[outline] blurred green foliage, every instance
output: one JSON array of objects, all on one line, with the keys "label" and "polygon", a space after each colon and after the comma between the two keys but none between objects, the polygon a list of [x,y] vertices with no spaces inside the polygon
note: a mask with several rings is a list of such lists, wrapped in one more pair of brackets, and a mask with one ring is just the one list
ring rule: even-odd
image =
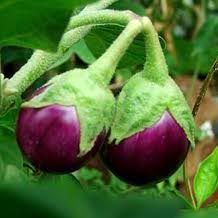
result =
[{"label": "blurred green foliage", "polygon": [[8,218],[13,217],[56,217],[63,218],[68,217],[83,218],[81,217],[92,218],[100,217],[111,218],[123,218],[142,217],[146,216],[154,218],[158,218],[164,216],[170,218],[177,217],[179,214],[179,209],[183,207],[181,202],[174,200],[153,199],[144,197],[133,196],[123,197],[119,197],[111,196],[108,194],[90,192],[86,192],[80,189],[79,187],[72,183],[64,182],[66,183],[58,184],[49,184],[49,183],[42,185],[5,185],[0,187],[0,205],[1,215]]},{"label": "blurred green foliage", "polygon": [[82,4],[86,4],[92,2],[91,0],[53,0],[23,1],[15,0],[13,1],[5,0],[1,0],[0,5],[1,10],[0,17],[0,24],[1,28],[0,35],[0,47],[13,45],[25,47],[35,49],[42,49],[50,51],[56,51],[57,46],[66,27],[73,10],[74,9]]}]

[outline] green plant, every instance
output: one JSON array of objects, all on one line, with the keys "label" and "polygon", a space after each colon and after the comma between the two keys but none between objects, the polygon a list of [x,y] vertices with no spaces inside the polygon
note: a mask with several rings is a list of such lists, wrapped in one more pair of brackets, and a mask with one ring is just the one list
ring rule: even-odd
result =
[{"label": "green plant", "polygon": [[[24,27],[17,32],[9,25],[0,36],[1,53],[4,54],[5,45],[14,45],[37,49],[26,63],[10,79],[1,72],[0,77],[0,154],[0,177],[2,181],[0,190],[5,196],[12,190],[16,199],[40,199],[42,206],[30,201],[29,207],[42,207],[47,204],[34,192],[39,188],[46,193],[54,194],[54,199],[63,199],[66,204],[56,208],[56,214],[66,214],[62,217],[69,217],[72,212],[88,217],[94,217],[97,212],[93,204],[98,207],[98,212],[103,214],[108,206],[117,213],[119,206],[124,208],[122,216],[133,207],[140,213],[138,207],[143,208],[145,196],[172,198],[178,197],[186,202],[182,207],[171,203],[175,209],[168,213],[168,217],[174,216],[183,217],[195,216],[192,209],[199,209],[217,188],[217,149],[200,165],[194,181],[194,190],[187,175],[186,160],[183,165],[183,176],[189,195],[187,199],[177,190],[178,180],[182,174],[181,165],[190,149],[195,149],[195,125],[194,120],[206,92],[217,69],[217,60],[212,67],[196,100],[192,114],[181,91],[169,74],[177,74],[188,69],[194,72],[200,70],[204,73],[217,53],[213,50],[207,63],[200,61],[200,65],[192,64],[191,57],[201,61],[204,52],[209,50],[208,46],[198,46],[211,35],[217,22],[208,20],[207,28],[202,24],[203,28],[196,27],[192,34],[197,36],[193,44],[186,40],[188,34],[181,39],[177,32],[171,39],[168,34],[177,27],[171,20],[178,22],[174,9],[175,5],[183,9],[187,9],[187,3],[162,1],[159,8],[158,1],[135,3],[129,1],[103,0],[88,5],[78,14],[79,6],[93,1],[71,2],[66,0],[60,8],[55,6],[54,1],[46,17],[55,17],[55,23],[49,22],[44,25],[41,19],[34,19],[36,15],[33,11],[34,4],[15,1],[16,7],[3,7],[4,12],[0,16],[13,14],[26,13],[25,4],[30,8],[31,17],[25,25],[38,32],[33,24],[39,22],[45,29],[38,35],[30,36]],[[87,168],[77,171],[100,150],[105,163],[117,176],[127,182],[127,185],[113,176],[104,168],[99,171]],[[166,46],[171,45],[167,51],[162,49],[157,32],[157,22],[164,25],[159,34],[166,37]],[[44,13],[51,3],[40,1],[35,6]],[[193,56],[185,59],[181,54],[188,43]],[[92,194],[86,194],[90,189],[105,195],[105,201]],[[24,155],[24,161],[15,141],[16,118],[17,122],[16,132],[18,143]],[[20,195],[23,191],[23,185],[29,188],[30,196]],[[160,211],[168,206],[162,202],[155,205]],[[184,22],[184,33],[188,32],[189,24]],[[207,12],[206,3],[202,3],[202,11]],[[82,192],[80,183],[88,188]],[[69,173],[66,175],[53,175],[52,173]],[[144,10],[143,5],[149,6],[150,10]],[[17,204],[16,209],[22,208],[23,204]],[[78,62],[75,52],[83,62]],[[51,189],[58,189],[61,194],[56,193]],[[129,209],[121,203],[124,199]],[[128,11],[113,10],[124,8]],[[211,208],[218,206],[215,201]],[[115,204],[106,199],[114,199]],[[186,208],[185,212],[181,212],[180,208]],[[54,212],[47,208],[48,214]],[[125,217],[133,215],[130,211]],[[54,207],[52,200],[49,208]],[[71,18],[72,7],[75,9]],[[25,100],[29,93],[34,93]],[[43,77],[46,71],[51,72]],[[179,63],[183,63],[181,67],[177,67]],[[72,56],[76,61],[69,60]],[[183,66],[189,61],[188,67]],[[119,97],[115,98],[112,91]],[[35,92],[36,87],[42,87]],[[111,9],[104,9],[111,5]],[[19,16],[15,20],[19,23]],[[11,40],[7,35],[11,33]],[[3,57],[3,64],[7,55]],[[129,184],[146,186],[133,186]],[[80,197],[75,199],[72,195]],[[15,187],[10,183],[16,183]],[[208,212],[203,210],[203,214]]]}]

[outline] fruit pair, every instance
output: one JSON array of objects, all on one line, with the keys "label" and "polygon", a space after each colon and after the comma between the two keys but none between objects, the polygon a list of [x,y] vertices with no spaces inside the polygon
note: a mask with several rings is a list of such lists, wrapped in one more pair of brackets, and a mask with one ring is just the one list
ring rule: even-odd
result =
[{"label": "fruit pair", "polygon": [[[113,173],[123,180],[131,184],[138,185],[150,184],[164,179],[174,173],[185,159],[191,141],[193,145],[193,136],[194,122],[184,98],[180,90],[169,76],[157,35],[150,23],[145,20],[145,26],[150,28],[146,37],[146,62],[144,71],[133,76],[124,87],[116,103],[114,98],[107,86],[113,74],[120,59],[134,38],[141,31],[142,21],[136,20],[129,24],[123,32],[103,56],[86,70],[74,70],[63,74],[54,78],[45,85],[43,89],[38,90],[29,102],[24,103],[19,115],[17,125],[17,141],[28,160],[39,169],[50,172],[63,173],[75,171],[81,167],[100,150],[102,159]],[[110,137],[105,137],[110,129]],[[153,51],[154,47],[157,51]]]}]

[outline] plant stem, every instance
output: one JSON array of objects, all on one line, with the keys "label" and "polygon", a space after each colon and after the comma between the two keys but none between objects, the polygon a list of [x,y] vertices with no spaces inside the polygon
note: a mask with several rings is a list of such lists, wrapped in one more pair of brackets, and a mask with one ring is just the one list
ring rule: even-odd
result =
[{"label": "plant stem", "polygon": [[160,44],[158,35],[152,23],[148,17],[143,17],[142,21],[144,26],[145,42],[146,56],[146,60],[143,73],[143,76],[153,81],[161,83],[165,82],[165,81],[168,77],[168,69],[162,49]]},{"label": "plant stem", "polygon": [[[202,86],[199,94],[195,102],[195,104],[193,108],[192,113],[194,118],[196,117],[199,110],[199,109],[204,97],[205,97],[206,91],[208,90],[210,83],[211,82],[213,77],[215,73],[218,73],[218,60],[217,58],[210,70]],[[184,180],[185,180],[186,188],[189,194],[194,208],[197,209],[197,206],[194,193],[192,187],[191,182],[188,176],[187,175],[187,163],[188,159],[186,157],[186,159],[183,166]]]},{"label": "plant stem", "polygon": [[205,96],[207,89],[208,89],[214,75],[214,74],[218,72],[218,60],[217,58],[210,70],[204,82],[202,87],[201,88],[200,92],[197,98],[194,106],[192,112],[194,118],[196,117],[203,99]]},{"label": "plant stem", "polygon": [[[17,72],[14,75],[7,83],[3,94],[7,96],[7,99],[3,103],[3,104],[0,108],[1,113],[8,108],[14,102],[16,98],[26,90],[31,84],[48,70],[55,63],[61,58],[62,58],[67,51],[73,44],[77,42],[85,36],[91,30],[91,26],[84,26],[86,27],[81,27],[74,30],[69,31],[64,34],[60,43],[57,53],[50,53],[40,50],[36,50],[32,56],[26,64]],[[94,4],[87,6],[80,14],[84,14],[89,12],[103,9],[107,7],[118,0],[102,0]]]},{"label": "plant stem", "polygon": [[132,43],[134,39],[142,30],[142,24],[140,20],[136,18],[129,22],[129,23],[120,35],[113,43],[103,55],[89,67],[90,72],[90,76],[96,80],[104,84],[104,85],[108,85],[116,69],[118,64],[126,51],[131,43]]},{"label": "plant stem", "polygon": [[[189,178],[187,175],[187,169],[188,159],[186,156],[186,158],[183,165],[183,175],[185,183],[186,190],[188,193],[191,199],[192,205],[194,209],[197,209],[197,206],[194,193],[193,190],[190,179]],[[190,148],[188,152],[189,154],[190,150]]]},{"label": "plant stem", "polygon": [[[25,65],[9,80],[5,89],[5,95],[21,94],[23,92],[51,66],[59,59],[61,58],[68,48],[85,36],[88,31],[86,27],[82,27],[65,33],[62,39],[57,53],[53,54],[39,50],[35,52],[26,65]],[[92,18],[88,19],[89,15],[80,15],[76,16],[75,21],[75,26],[82,25],[86,25],[92,23],[92,24],[106,22],[114,22],[117,18],[118,24],[120,20],[124,23],[130,21],[130,14],[121,12],[103,11],[98,16],[98,12],[91,12],[91,17]]]},{"label": "plant stem", "polygon": [[84,13],[83,14],[88,12],[88,13],[92,11],[100,10],[106,8],[116,2],[120,0],[101,0],[88,6],[80,13]]},{"label": "plant stem", "polygon": [[101,11],[94,11],[87,14],[82,14],[72,17],[68,26],[68,30],[76,28],[81,26],[93,24],[104,24],[108,23],[110,24],[125,25],[129,23],[129,21],[136,17],[136,15],[130,11],[123,11],[107,10],[103,10]]}]

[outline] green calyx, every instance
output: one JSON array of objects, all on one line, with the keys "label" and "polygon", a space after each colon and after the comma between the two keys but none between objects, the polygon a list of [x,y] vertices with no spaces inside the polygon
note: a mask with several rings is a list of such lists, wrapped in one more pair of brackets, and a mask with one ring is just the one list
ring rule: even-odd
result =
[{"label": "green calyx", "polygon": [[96,138],[103,130],[107,130],[110,128],[114,114],[115,106],[115,100],[111,92],[107,86],[113,75],[120,60],[129,46],[136,36],[142,29],[142,23],[137,19],[131,21],[126,27],[120,35],[102,56],[86,70],[76,69],[55,77],[46,84],[47,88],[43,93],[35,97],[22,105],[25,107],[32,107],[39,108],[50,105],[57,104],[75,107],[79,116],[81,132],[80,143],[80,155],[88,152],[93,146]]},{"label": "green calyx", "polygon": [[152,81],[161,85],[162,84],[163,85],[168,78],[168,69],[162,49],[159,41],[159,37],[154,27],[149,18],[145,17],[142,18],[142,22],[145,38],[146,59],[146,60],[142,74],[143,76],[144,77]]},{"label": "green calyx", "polygon": [[165,111],[169,111],[174,118],[183,129],[187,136],[193,148],[194,146],[194,134],[195,126],[194,122],[193,117],[184,97],[180,90],[175,83],[169,76],[163,84],[159,84],[144,77],[143,73],[139,73],[130,79],[130,80],[124,87],[118,99],[116,109],[115,117],[111,129],[110,141],[116,140],[117,144],[124,139],[133,135],[138,132],[150,127],[158,121],[162,116]]},{"label": "green calyx", "polygon": [[89,70],[84,70],[76,69],[55,77],[48,82],[45,86],[47,86],[44,92],[37,96],[36,96],[29,101],[25,103],[21,106],[26,107],[40,108],[46,106],[56,104],[68,106],[74,106],[76,109],[79,117],[81,137],[80,138],[80,155],[87,153],[94,145],[95,140],[98,135],[105,129],[107,130],[110,126],[113,118],[115,100],[110,90],[98,84],[90,78]]},{"label": "green calyx", "polygon": [[132,77],[122,90],[117,101],[115,117],[111,129],[110,141],[115,140],[117,144],[122,140],[143,130],[150,127],[160,119],[165,111],[170,112],[173,117],[183,129],[193,148],[195,143],[194,138],[194,134],[195,126],[192,114],[180,89],[170,77],[168,73],[168,69],[160,43],[158,35],[148,17],[144,17],[141,21],[143,26],[143,30],[145,37],[146,59],[144,70]]}]

